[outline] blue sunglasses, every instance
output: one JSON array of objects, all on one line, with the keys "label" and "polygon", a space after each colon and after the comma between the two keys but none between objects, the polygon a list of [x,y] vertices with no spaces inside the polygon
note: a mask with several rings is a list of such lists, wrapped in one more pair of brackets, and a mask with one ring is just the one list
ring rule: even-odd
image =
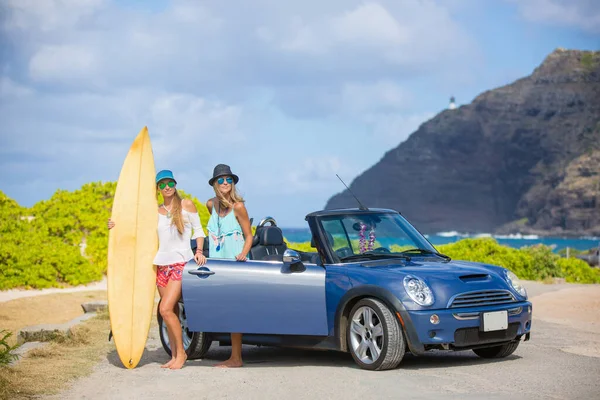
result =
[{"label": "blue sunglasses", "polygon": [[217,184],[223,184],[225,181],[226,180],[228,184],[232,184],[233,180],[233,178],[231,177],[224,178],[220,177],[222,178],[218,178],[217,182],[219,183]]}]

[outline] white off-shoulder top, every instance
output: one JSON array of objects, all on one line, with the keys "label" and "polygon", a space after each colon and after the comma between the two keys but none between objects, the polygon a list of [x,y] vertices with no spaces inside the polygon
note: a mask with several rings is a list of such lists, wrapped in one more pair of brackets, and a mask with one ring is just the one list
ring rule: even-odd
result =
[{"label": "white off-shoulder top", "polygon": [[154,265],[170,265],[175,263],[186,262],[194,257],[190,244],[190,240],[202,237],[206,237],[201,225],[198,213],[193,213],[182,209],[182,214],[184,225],[184,232],[180,235],[176,227],[172,223],[172,219],[159,213],[158,226],[158,230],[159,248],[154,259]]}]

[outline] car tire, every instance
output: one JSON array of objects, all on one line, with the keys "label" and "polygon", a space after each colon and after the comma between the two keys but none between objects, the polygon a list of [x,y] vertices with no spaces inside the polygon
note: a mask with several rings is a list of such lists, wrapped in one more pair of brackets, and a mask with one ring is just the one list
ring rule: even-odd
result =
[{"label": "car tire", "polygon": [[[182,328],[182,336],[184,340],[184,346],[188,359],[198,359],[203,358],[208,351],[212,343],[207,333],[201,332],[192,332],[187,329],[187,323],[184,306],[182,302],[179,302],[179,316]],[[166,325],[160,313],[160,301],[157,308],[157,318],[161,343],[166,353],[170,356],[172,355],[169,343],[169,340]]]},{"label": "car tire", "polygon": [[[346,329],[346,335],[347,347],[354,360],[361,368],[369,370],[385,370],[392,369],[398,366],[405,353],[406,344],[401,326],[395,316],[386,305],[377,299],[366,298],[357,302],[351,309]],[[367,322],[365,317],[370,316],[371,320]]]},{"label": "car tire", "polygon": [[508,356],[512,354],[516,350],[520,343],[520,341],[515,341],[503,345],[483,348],[473,349],[473,352],[480,357],[489,359],[494,358],[503,358]]}]

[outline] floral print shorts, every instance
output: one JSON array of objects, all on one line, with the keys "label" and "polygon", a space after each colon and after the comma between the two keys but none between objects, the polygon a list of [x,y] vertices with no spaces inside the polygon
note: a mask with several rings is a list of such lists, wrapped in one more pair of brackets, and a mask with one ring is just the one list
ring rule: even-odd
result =
[{"label": "floral print shorts", "polygon": [[166,287],[169,281],[170,280],[181,281],[184,267],[187,264],[184,262],[167,265],[157,265],[157,274],[156,283],[158,287]]}]

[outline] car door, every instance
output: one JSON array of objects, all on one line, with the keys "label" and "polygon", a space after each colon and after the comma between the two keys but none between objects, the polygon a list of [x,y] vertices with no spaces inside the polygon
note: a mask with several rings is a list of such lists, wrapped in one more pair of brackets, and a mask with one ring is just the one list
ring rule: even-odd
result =
[{"label": "car door", "polygon": [[325,268],[314,264],[296,264],[293,268],[290,264],[274,261],[254,261],[238,262],[234,260],[218,259],[209,259],[204,266],[199,267],[192,261],[185,266],[183,277],[182,290],[189,330],[201,332],[231,332],[263,334],[328,335],[326,314],[325,285]]}]

